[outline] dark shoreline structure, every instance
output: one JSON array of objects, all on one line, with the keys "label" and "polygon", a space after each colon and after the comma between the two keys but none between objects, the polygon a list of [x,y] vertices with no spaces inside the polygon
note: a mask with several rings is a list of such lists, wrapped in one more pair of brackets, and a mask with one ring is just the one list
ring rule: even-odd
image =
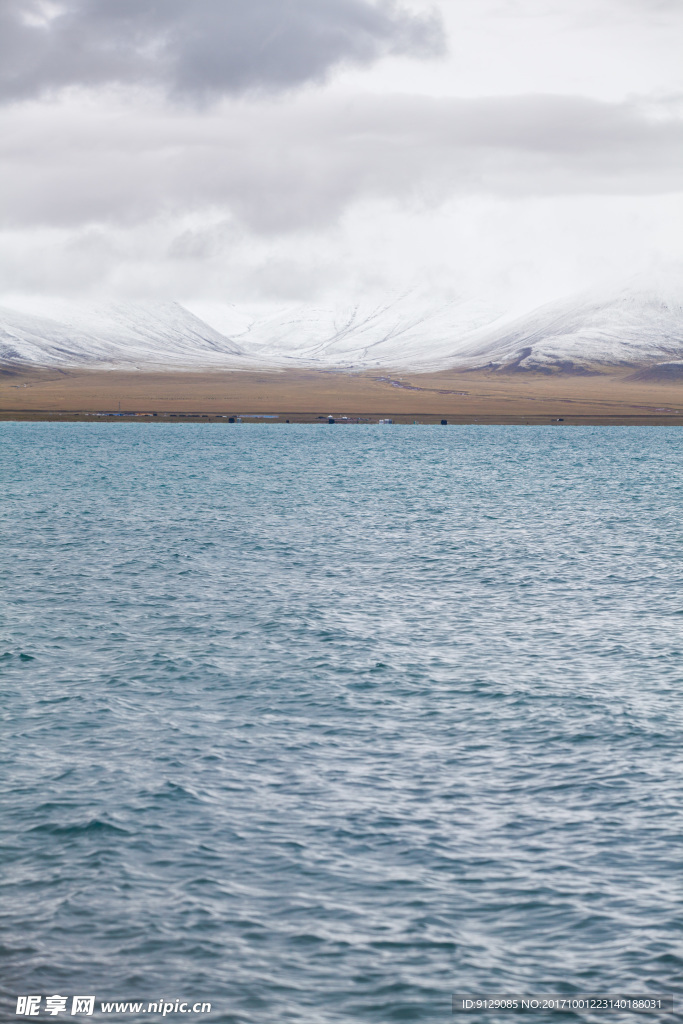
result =
[{"label": "dark shoreline structure", "polygon": [[392,419],[383,418],[376,414],[364,417],[342,417],[336,419],[314,414],[272,414],[245,419],[238,413],[231,417],[227,414],[123,413],[94,413],[74,411],[59,412],[42,410],[28,411],[0,411],[0,422],[66,422],[103,423],[124,425],[139,424],[195,425],[274,426],[300,425],[369,426],[464,426],[469,425],[492,426],[496,425],[545,426],[683,426],[683,415],[669,415],[661,414],[624,416],[612,415],[603,417],[593,416],[546,417],[529,415],[522,417],[503,416],[454,417],[448,420],[431,417],[414,418],[394,415]]},{"label": "dark shoreline structure", "polygon": [[91,422],[198,423],[316,423],[339,426],[357,423],[430,424],[517,424],[566,426],[571,425],[683,425],[683,380],[677,372],[659,366],[606,368],[594,367],[593,372],[513,373],[492,369],[456,369],[427,373],[387,370],[363,372],[324,369],[147,371],[37,368],[0,370],[0,420],[75,420]]}]

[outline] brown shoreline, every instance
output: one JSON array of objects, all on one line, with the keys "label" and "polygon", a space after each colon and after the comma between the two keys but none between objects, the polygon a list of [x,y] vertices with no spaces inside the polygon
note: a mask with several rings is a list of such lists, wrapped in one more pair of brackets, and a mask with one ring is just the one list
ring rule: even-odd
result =
[{"label": "brown shoreline", "polygon": [[227,416],[270,415],[280,422],[326,422],[328,415],[373,421],[391,417],[395,422],[450,423],[546,424],[560,420],[565,424],[617,424],[683,425],[683,380],[642,380],[632,366],[617,371],[578,375],[449,370],[431,373],[383,370],[355,373],[333,370],[234,371],[200,371],[172,372],[33,369],[29,370],[0,369],[0,420],[89,420],[97,413],[125,413],[123,417],[97,417],[97,421],[114,422],[129,421],[134,414],[157,413],[139,419],[145,422],[187,422],[188,417],[227,423]]}]

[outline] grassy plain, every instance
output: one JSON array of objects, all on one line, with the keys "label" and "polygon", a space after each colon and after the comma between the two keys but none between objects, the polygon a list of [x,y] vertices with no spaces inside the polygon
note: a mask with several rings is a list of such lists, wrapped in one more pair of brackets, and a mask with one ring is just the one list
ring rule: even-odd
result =
[{"label": "grassy plain", "polygon": [[683,424],[683,380],[640,380],[632,368],[606,373],[582,375],[450,370],[430,373],[383,370],[358,373],[330,370],[243,371],[235,372],[210,370],[174,372],[35,369],[27,372],[0,368],[0,419],[84,419],[95,413],[158,414],[145,420],[151,422],[202,419],[270,414],[282,421],[313,422],[332,416],[366,419],[392,418],[395,422],[504,423],[542,424],[561,419],[566,424]]}]

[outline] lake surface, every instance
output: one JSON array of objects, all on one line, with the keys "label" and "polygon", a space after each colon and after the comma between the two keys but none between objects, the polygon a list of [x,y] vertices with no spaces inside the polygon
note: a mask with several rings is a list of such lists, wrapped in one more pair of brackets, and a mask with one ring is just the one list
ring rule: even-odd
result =
[{"label": "lake surface", "polygon": [[[210,1000],[211,1015],[165,1018],[239,1022],[380,1022],[514,1019],[501,1014],[451,1018],[451,993],[683,993],[683,430],[671,428],[401,427],[2,423],[0,427],[2,776],[4,780],[1,916],[2,1000],[13,1020],[18,994],[94,994],[99,1000]],[[94,1020],[152,1021],[150,1014],[102,1015],[96,1007]],[[535,1014],[533,1021],[578,1018]]]}]

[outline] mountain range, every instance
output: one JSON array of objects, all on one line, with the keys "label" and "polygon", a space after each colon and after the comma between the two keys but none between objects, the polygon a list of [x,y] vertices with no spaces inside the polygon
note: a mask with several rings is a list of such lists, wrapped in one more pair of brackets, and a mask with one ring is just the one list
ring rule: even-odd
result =
[{"label": "mountain range", "polygon": [[669,376],[683,375],[683,303],[673,289],[628,286],[611,291],[579,295],[548,303],[515,318],[485,300],[437,301],[410,292],[378,303],[364,302],[335,306],[291,306],[259,316],[229,305],[212,324],[176,302],[86,305],[63,302],[35,302],[31,308],[0,307],[0,366],[11,368],[43,367],[120,369],[217,369],[311,367],[357,370],[385,368],[419,371],[447,368],[482,368],[504,372],[599,372],[615,366],[648,369]]}]

